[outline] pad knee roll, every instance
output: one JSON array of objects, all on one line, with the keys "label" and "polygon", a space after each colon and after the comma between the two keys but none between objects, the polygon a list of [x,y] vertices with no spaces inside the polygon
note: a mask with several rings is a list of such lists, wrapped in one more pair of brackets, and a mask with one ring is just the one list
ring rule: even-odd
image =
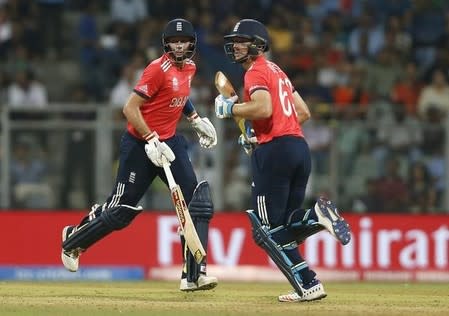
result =
[{"label": "pad knee roll", "polygon": [[211,198],[210,189],[209,185],[207,181],[201,181],[196,187],[193,194],[192,198],[188,206],[189,211],[192,219],[197,218],[204,218],[209,220],[213,217],[214,209],[213,203]]}]

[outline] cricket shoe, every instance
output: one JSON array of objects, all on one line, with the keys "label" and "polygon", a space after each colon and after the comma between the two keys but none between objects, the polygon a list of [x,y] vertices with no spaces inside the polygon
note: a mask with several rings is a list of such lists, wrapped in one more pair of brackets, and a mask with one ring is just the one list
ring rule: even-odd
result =
[{"label": "cricket shoe", "polygon": [[327,295],[322,284],[319,280],[315,279],[308,284],[302,286],[303,295],[299,296],[296,292],[292,292],[288,294],[282,295],[278,297],[279,302],[306,302],[310,301],[319,300],[326,297]]},{"label": "cricket shoe", "polygon": [[351,234],[349,224],[339,215],[338,210],[334,204],[329,200],[321,196],[317,201],[314,208],[318,219],[318,223],[328,230],[334,237],[344,245],[348,244],[351,239]]},{"label": "cricket shoe", "polygon": [[180,286],[180,290],[183,291],[191,291],[206,290],[210,290],[214,288],[218,285],[218,280],[216,277],[204,275],[205,274],[200,274],[199,278],[198,278],[197,282],[191,282],[187,281],[187,278],[185,278],[181,279]]},{"label": "cricket shoe", "polygon": [[[71,251],[66,251],[62,248],[61,255],[61,259],[63,264],[65,268],[71,272],[76,272],[78,269],[79,265],[79,261],[80,251],[76,249],[75,249]],[[70,237],[75,231],[76,230],[76,226],[65,226],[62,231],[62,242],[64,243],[66,239]]]}]

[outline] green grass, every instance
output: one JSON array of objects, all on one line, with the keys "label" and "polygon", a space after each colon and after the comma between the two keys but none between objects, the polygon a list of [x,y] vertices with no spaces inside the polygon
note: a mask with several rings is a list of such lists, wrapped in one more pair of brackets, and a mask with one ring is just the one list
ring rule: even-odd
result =
[{"label": "green grass", "polygon": [[395,283],[326,283],[325,288],[329,296],[321,301],[306,303],[277,303],[277,295],[289,291],[288,283],[243,283],[221,282],[215,290],[203,292],[185,293],[179,291],[177,282],[144,281],[140,282],[0,282],[0,316],[17,315],[57,315],[66,316],[129,315],[210,315],[214,316],[231,315],[283,315],[312,316],[328,315],[449,315],[449,284]]}]

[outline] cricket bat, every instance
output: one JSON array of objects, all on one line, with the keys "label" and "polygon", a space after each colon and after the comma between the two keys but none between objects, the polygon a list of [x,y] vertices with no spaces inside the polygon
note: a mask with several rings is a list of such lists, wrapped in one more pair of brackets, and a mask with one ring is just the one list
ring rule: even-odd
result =
[{"label": "cricket bat", "polygon": [[[225,97],[225,98],[229,98],[237,95],[234,88],[232,84],[222,71],[217,71],[216,75],[215,76],[215,86],[219,93]],[[246,131],[245,124],[245,119],[235,116],[233,118],[247,141],[249,142],[249,139]]]},{"label": "cricket bat", "polygon": [[199,265],[207,255],[200,240],[190,215],[186,202],[184,198],[180,187],[175,181],[172,173],[170,168],[170,164],[167,160],[163,165],[163,168],[167,178],[169,187],[171,194],[172,199],[179,222],[181,229],[187,245],[195,260]]}]

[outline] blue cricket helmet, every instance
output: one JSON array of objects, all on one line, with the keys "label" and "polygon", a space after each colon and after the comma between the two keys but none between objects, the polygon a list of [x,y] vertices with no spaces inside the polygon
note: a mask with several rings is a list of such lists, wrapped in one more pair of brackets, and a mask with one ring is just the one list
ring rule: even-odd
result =
[{"label": "blue cricket helmet", "polygon": [[[225,42],[224,48],[227,55],[232,61],[237,62],[242,62],[246,60],[250,56],[254,56],[258,55],[258,52],[261,51],[265,52],[269,50],[269,35],[267,30],[265,26],[260,22],[256,20],[252,19],[243,19],[236,23],[231,33],[224,36]],[[248,49],[248,55],[244,58],[239,60],[235,60],[233,49],[233,42],[236,38],[240,38],[247,39],[251,43]]]},{"label": "blue cricket helmet", "polygon": [[162,42],[163,48],[165,53],[172,54],[171,49],[168,44],[170,37],[187,37],[191,39],[191,44],[188,49],[185,53],[182,59],[178,60],[175,56],[176,61],[179,62],[187,58],[192,58],[196,50],[197,36],[193,26],[190,22],[184,19],[180,18],[176,18],[168,22],[164,29],[162,36]]}]

